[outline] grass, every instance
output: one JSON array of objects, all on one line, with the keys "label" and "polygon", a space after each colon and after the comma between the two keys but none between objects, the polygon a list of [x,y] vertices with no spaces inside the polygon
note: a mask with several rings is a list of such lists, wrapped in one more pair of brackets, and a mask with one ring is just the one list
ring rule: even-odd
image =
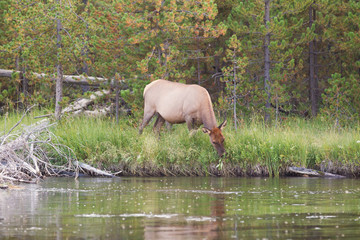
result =
[{"label": "grass", "polygon": [[[199,175],[243,175],[287,175],[287,166],[301,166],[354,176],[360,176],[360,129],[358,125],[354,127],[341,129],[333,128],[331,124],[318,120],[288,119],[278,127],[266,127],[260,122],[255,121],[243,124],[236,132],[231,124],[226,127],[224,132],[227,154],[225,158],[219,159],[209,141],[208,136],[200,131],[191,137],[185,125],[174,125],[171,130],[163,129],[160,137],[153,133],[151,126],[147,127],[142,135],[138,134],[137,124],[141,121],[125,118],[121,119],[118,125],[114,120],[106,118],[63,118],[53,130],[63,143],[73,149],[78,159],[98,167],[117,171],[122,170],[124,175],[184,175],[188,176]],[[12,114],[7,119],[7,128],[22,116],[20,114]],[[32,116],[40,113],[35,113],[24,119],[24,123],[33,121]],[[4,126],[4,118],[0,122],[0,126]]]}]

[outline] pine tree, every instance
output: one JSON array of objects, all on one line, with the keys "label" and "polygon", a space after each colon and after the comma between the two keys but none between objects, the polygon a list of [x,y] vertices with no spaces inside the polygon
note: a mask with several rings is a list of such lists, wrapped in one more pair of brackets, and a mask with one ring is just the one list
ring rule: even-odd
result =
[{"label": "pine tree", "polygon": [[[242,2],[232,10],[227,22],[230,30],[236,34],[241,41],[246,55],[249,59],[249,63],[247,67],[247,78],[256,91],[253,92],[253,103],[258,110],[260,106],[264,106],[265,121],[269,120],[270,116],[268,115],[271,105],[276,102],[284,108],[292,108],[291,98],[297,97],[291,91],[292,84],[296,82],[296,74],[302,71],[303,65],[302,61],[298,59],[299,55],[304,51],[302,45],[309,37],[310,33],[304,34],[300,39],[296,34],[300,32],[303,24],[303,20],[301,16],[311,1],[302,1],[302,2],[282,0],[276,1],[246,1]],[[260,96],[259,102],[254,101],[256,96]],[[276,88],[270,86],[277,86]]]},{"label": "pine tree", "polygon": [[245,90],[250,89],[245,80],[244,77],[245,70],[248,63],[248,59],[243,53],[243,49],[239,40],[238,40],[236,35],[233,35],[228,42],[228,47],[226,51],[226,55],[224,61],[230,63],[228,67],[224,68],[224,78],[229,96],[228,98],[232,104],[234,124],[235,130],[237,130],[237,121],[238,123],[237,110],[239,104],[242,108],[245,101],[238,102],[239,100],[243,100],[247,94],[243,94]]},{"label": "pine tree", "polygon": [[181,67],[186,64],[189,57],[188,50],[192,50],[188,45],[194,45],[194,39],[202,37],[206,38],[211,37],[215,37],[224,32],[224,26],[216,27],[212,26],[212,21],[215,17],[217,13],[216,5],[211,1],[124,1],[117,1],[114,5],[116,19],[110,20],[119,26],[119,35],[126,38],[125,48],[129,50],[130,60],[136,62],[141,75],[149,75],[151,79],[162,78],[168,78],[178,80],[187,78],[194,73]]},{"label": "pine tree", "polygon": [[[53,88],[54,84],[52,76],[57,76],[57,79],[61,79],[62,74],[75,72],[77,67],[77,62],[80,56],[79,43],[83,41],[81,33],[84,32],[84,24],[78,24],[77,19],[79,18],[76,12],[78,1],[50,1],[42,2],[29,0],[27,1],[12,1],[8,10],[8,14],[6,20],[12,25],[9,35],[15,36],[4,45],[2,55],[9,54],[13,56],[12,61],[7,64],[9,69],[17,69],[14,67],[20,59],[21,69],[26,69],[25,78],[29,79],[28,86],[30,95],[22,97],[27,98],[29,103],[35,102],[42,104],[48,104],[49,98],[53,98],[54,94]],[[32,77],[30,72],[45,73],[47,77],[41,79]],[[61,81],[58,81],[59,85],[58,97],[55,102],[55,104],[61,104]],[[57,112],[57,117],[59,114],[60,105],[58,105]]]},{"label": "pine tree", "polygon": [[326,67],[326,73],[321,73],[326,76],[326,81],[324,85],[323,102],[323,107],[322,111],[325,117],[333,117],[337,125],[343,125],[344,122],[350,122],[354,120],[358,120],[360,116],[360,79],[360,55],[358,50],[360,46],[360,28],[359,24],[360,16],[360,3],[357,1],[337,1],[330,4],[325,1],[320,1],[318,9],[319,14],[318,21],[322,31],[322,45],[325,45],[328,53],[328,59],[322,58]]}]

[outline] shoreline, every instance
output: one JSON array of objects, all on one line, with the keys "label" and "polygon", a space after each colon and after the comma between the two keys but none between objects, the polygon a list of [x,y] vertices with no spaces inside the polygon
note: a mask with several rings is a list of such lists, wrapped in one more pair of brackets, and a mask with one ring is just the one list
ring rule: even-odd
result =
[{"label": "shoreline", "polygon": [[[173,165],[165,167],[156,166],[148,164],[145,164],[141,166],[127,166],[123,164],[111,166],[105,169],[114,172],[121,172],[116,176],[123,177],[121,176],[132,177],[203,177],[207,176],[222,177],[297,177],[317,177],[315,176],[306,176],[306,174],[302,174],[296,173],[290,170],[290,166],[279,167],[277,174],[271,173],[267,166],[259,165],[259,164],[244,168],[231,164],[224,164],[222,169],[218,169],[216,164],[212,163],[206,168],[197,167],[180,165]],[[333,167],[332,169],[320,169],[319,167],[315,167],[311,170],[319,171],[321,173],[329,173],[337,175],[337,177],[317,176],[324,178],[338,178],[342,177],[349,178],[360,178],[360,166],[349,166],[347,167],[343,166],[338,168]]]}]

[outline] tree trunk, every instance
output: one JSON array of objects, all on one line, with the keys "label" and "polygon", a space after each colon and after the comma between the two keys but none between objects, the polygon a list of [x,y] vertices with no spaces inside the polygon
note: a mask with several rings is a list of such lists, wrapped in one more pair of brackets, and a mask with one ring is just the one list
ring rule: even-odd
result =
[{"label": "tree trunk", "polygon": [[[264,58],[265,62],[264,71],[264,87],[266,95],[265,110],[265,115],[264,119],[267,124],[270,120],[270,110],[271,106],[270,102],[271,98],[270,85],[270,53],[269,49],[270,41],[270,33],[267,31],[264,41]],[[268,30],[269,28],[270,16],[270,0],[265,0],[265,13],[264,20],[266,29]]]},{"label": "tree trunk", "polygon": [[[311,104],[311,112],[313,117],[317,116],[318,108],[318,81],[317,77],[315,73],[316,69],[316,56],[315,51],[316,41],[315,39],[309,42],[309,86],[310,92],[309,96]],[[309,8],[309,27],[311,28],[315,19],[315,9],[313,9],[312,4]]]},{"label": "tree trunk", "polygon": [[197,44],[197,77],[198,85],[201,85],[201,79],[200,64],[200,52],[199,39],[197,36],[196,40]]},{"label": "tree trunk", "polygon": [[[28,80],[25,76],[25,67],[23,63],[22,52],[22,47],[20,47],[19,50],[19,56],[18,54],[15,60],[16,64],[16,69],[18,73],[19,71],[19,78],[22,84],[21,83],[21,87],[19,87],[19,93],[22,92],[22,93],[25,98],[23,104],[26,105],[26,98],[28,94],[29,90],[28,89]],[[18,102],[22,102],[21,98]],[[10,76],[11,78],[11,75]]]},{"label": "tree trunk", "polygon": [[16,69],[20,72],[19,76],[22,83],[22,92],[26,98],[27,94],[28,96],[28,80],[25,76],[25,67],[23,63],[22,52],[22,47],[20,47],[19,50],[19,55],[16,59]]},{"label": "tree trunk", "polygon": [[20,69],[21,73],[20,76],[22,80],[22,84],[23,88],[22,90],[25,97],[27,97],[29,92],[29,88],[28,79],[26,77],[26,68],[23,66],[21,66],[21,71]]},{"label": "tree trunk", "polygon": [[[61,26],[61,21],[58,15],[56,19],[57,27],[57,48],[58,54],[57,59],[57,63],[56,70],[57,68],[56,86],[56,90],[55,109],[55,119],[59,120],[61,116],[61,106],[63,87],[63,77],[61,61],[60,59],[59,52],[61,48],[61,37],[60,32],[62,27]],[[57,0],[58,4],[61,4],[61,0]]]},{"label": "tree trunk", "polygon": [[119,121],[119,100],[120,96],[118,95],[120,95],[119,82],[121,78],[119,74],[117,72],[115,75],[115,83],[116,89],[115,87],[116,91],[115,89],[116,93],[116,96],[115,101],[116,101],[115,105],[116,111],[116,122],[118,125]]},{"label": "tree trunk", "polygon": [[[233,69],[233,105],[234,103],[233,109],[234,123],[235,131],[237,131],[237,114],[236,110],[237,100],[237,95],[236,90],[237,86],[236,71],[236,62],[234,58]],[[234,51],[234,57],[235,55],[235,49]]]},{"label": "tree trunk", "polygon": [[61,107],[63,84],[62,71],[62,67],[60,63],[58,63],[57,68],[56,88],[56,95],[55,112],[55,119],[60,120],[61,116],[61,111],[62,107]]},{"label": "tree trunk", "polygon": [[[88,31],[89,27],[89,25],[90,24],[86,23],[86,33],[85,31],[86,42],[84,39],[81,55],[82,55],[84,59],[83,62],[82,73],[85,73],[87,77],[89,74],[89,68],[87,62],[89,49],[88,49],[89,35]],[[82,93],[84,93],[90,90],[90,88],[88,84],[83,84],[85,85],[81,85]],[[84,0],[82,1],[85,6],[88,4],[88,0]],[[87,9],[87,13],[89,17],[89,12]]]}]

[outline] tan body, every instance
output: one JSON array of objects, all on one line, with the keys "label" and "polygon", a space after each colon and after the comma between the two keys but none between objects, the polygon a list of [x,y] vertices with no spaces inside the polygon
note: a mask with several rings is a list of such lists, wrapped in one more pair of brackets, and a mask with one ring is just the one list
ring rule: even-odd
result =
[{"label": "tan body", "polygon": [[206,89],[198,85],[189,85],[162,80],[157,80],[145,86],[144,93],[144,117],[139,132],[142,133],[143,129],[149,122],[156,113],[158,117],[154,125],[154,130],[155,128],[158,132],[165,121],[173,124],[186,122],[189,130],[196,128],[203,124],[203,131],[209,134],[211,142],[220,156],[225,152],[223,144],[224,138],[221,131],[227,122],[225,120],[218,128],[210,97]]}]

